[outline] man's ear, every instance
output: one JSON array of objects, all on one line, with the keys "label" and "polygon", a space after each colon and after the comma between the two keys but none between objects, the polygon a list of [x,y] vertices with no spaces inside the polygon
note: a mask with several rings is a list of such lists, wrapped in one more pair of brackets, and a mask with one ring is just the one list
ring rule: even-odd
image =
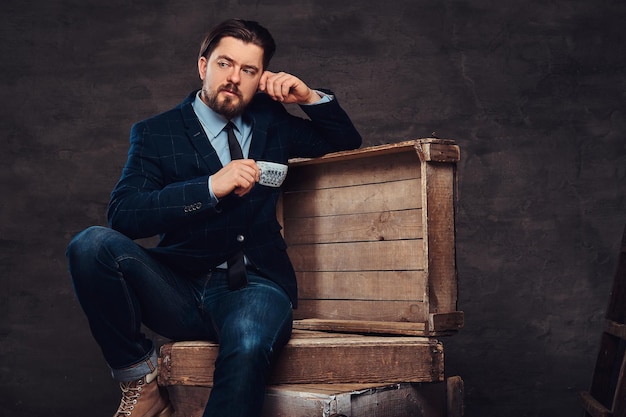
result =
[{"label": "man's ear", "polygon": [[207,58],[206,58],[202,56],[198,60],[198,67],[199,75],[201,80],[204,80],[205,77],[208,64]]}]

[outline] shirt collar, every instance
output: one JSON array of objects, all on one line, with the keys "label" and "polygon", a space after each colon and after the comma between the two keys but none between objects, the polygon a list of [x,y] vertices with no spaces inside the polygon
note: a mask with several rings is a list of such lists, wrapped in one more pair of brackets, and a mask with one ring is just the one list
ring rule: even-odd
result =
[{"label": "shirt collar", "polygon": [[[221,115],[212,110],[209,106],[205,104],[200,97],[201,89],[196,95],[194,100],[192,102],[192,106],[201,123],[210,137],[210,139],[213,139],[219,135],[229,121]],[[240,114],[231,120],[239,132],[243,132],[243,122]]]}]

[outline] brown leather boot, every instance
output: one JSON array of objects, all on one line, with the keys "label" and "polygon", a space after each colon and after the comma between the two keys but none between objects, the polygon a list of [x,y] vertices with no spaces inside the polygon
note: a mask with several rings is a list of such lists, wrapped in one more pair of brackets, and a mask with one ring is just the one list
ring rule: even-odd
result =
[{"label": "brown leather boot", "polygon": [[114,417],[170,417],[173,413],[173,409],[168,399],[162,396],[156,381],[157,369],[154,372],[134,381],[120,383],[122,394],[121,403]]}]

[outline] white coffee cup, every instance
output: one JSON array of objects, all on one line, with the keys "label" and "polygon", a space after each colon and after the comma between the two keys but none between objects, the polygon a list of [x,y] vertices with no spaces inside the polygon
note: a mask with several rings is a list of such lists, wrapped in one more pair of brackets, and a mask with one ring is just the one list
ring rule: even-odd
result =
[{"label": "white coffee cup", "polygon": [[282,184],[286,177],[288,169],[288,166],[283,164],[273,162],[263,161],[255,161],[260,171],[260,177],[259,184],[271,187],[278,187]]}]

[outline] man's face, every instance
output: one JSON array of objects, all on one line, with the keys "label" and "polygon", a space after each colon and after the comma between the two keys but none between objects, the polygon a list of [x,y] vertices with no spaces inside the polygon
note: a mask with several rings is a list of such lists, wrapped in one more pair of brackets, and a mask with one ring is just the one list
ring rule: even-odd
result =
[{"label": "man's face", "polygon": [[198,61],[198,68],[202,84],[201,98],[208,106],[218,113],[229,119],[241,114],[258,89],[259,81],[263,72],[263,49],[255,44],[247,43],[232,37],[226,37],[221,39],[208,58],[201,57]]}]

